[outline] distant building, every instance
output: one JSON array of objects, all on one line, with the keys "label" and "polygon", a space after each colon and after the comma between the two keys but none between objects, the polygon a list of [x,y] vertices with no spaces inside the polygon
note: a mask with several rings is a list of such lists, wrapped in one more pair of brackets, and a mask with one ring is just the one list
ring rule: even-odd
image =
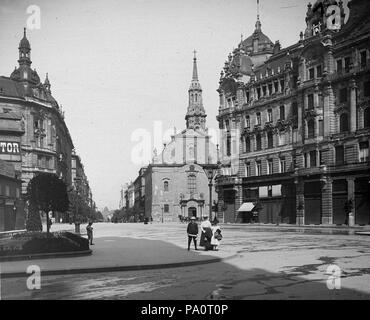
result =
[{"label": "distant building", "polygon": [[[370,177],[369,168],[370,111],[370,9],[367,0],[353,0],[348,3],[350,16],[345,24],[343,1],[317,1],[314,5],[308,4],[306,19],[307,28],[297,43],[282,49],[278,41],[273,43],[262,31],[259,15],[252,35],[241,42],[228,58],[222,71],[218,89],[220,100],[218,119],[223,138],[221,145],[221,175],[216,182],[219,192],[219,209],[227,222],[250,222],[253,218],[253,212],[257,212],[260,223],[323,224],[336,225],[347,224],[350,210],[354,215],[355,223],[361,225],[370,224]],[[325,15],[330,5],[336,5],[339,13],[335,18]],[[238,211],[244,203],[253,205],[249,211]],[[233,141],[237,147],[233,149]]]}]

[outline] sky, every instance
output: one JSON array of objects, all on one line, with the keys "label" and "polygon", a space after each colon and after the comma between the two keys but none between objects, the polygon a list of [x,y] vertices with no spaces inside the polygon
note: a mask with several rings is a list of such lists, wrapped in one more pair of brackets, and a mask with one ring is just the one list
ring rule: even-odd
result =
[{"label": "sky", "polygon": [[[193,50],[197,50],[198,73],[203,92],[203,102],[207,115],[207,126],[216,131],[218,127],[216,119],[219,100],[217,91],[220,72],[228,55],[240,42],[241,33],[246,39],[255,29],[257,0],[66,0],[62,1],[50,0],[0,0],[0,75],[9,76],[17,64],[19,42],[23,35],[23,28],[28,26],[27,37],[31,44],[32,67],[36,69],[42,81],[48,71],[53,96],[65,111],[65,120],[71,134],[76,151],[80,155],[98,208],[116,209],[119,205],[120,189],[125,183],[135,179],[141,166],[149,164],[153,147],[163,144],[162,133],[184,130],[187,105],[187,91],[191,82]],[[305,18],[308,0],[260,0],[260,17],[263,32],[274,42],[279,40],[283,48],[299,41],[299,33],[305,29]],[[145,135],[150,143],[140,156],[142,161],[133,160],[133,154]],[[39,8],[39,20],[36,12]]]}]

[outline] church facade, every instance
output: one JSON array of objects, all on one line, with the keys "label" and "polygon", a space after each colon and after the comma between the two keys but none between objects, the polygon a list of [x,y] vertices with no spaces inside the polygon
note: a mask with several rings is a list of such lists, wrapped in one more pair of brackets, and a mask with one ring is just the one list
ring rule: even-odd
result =
[{"label": "church facade", "polygon": [[[200,219],[205,215],[209,216],[209,192],[208,179],[203,167],[208,164],[216,164],[218,159],[217,148],[212,142],[206,126],[206,113],[203,105],[202,90],[198,77],[197,60],[194,52],[192,80],[188,92],[188,106],[185,118],[186,122],[186,129],[171,136],[171,141],[165,144],[161,154],[154,153],[152,161],[146,168],[140,171],[140,177],[137,189],[138,198],[141,204],[141,210],[145,211],[145,216],[158,222],[179,221],[179,216],[188,217],[194,216]],[[213,186],[212,191],[212,199],[217,201],[217,195]]]},{"label": "church facade", "polygon": [[[353,223],[360,225],[370,224],[370,179],[369,150],[370,128],[370,34],[369,7],[366,0],[353,0],[348,3],[349,17],[345,15],[343,1],[318,0],[314,5],[308,4],[306,18],[307,29],[300,33],[298,42],[286,48],[282,48],[277,40],[274,44],[262,31],[259,15],[252,35],[241,42],[229,56],[222,71],[218,91],[220,99],[218,118],[219,126],[222,132],[221,155],[221,175],[217,181],[219,200],[218,210],[223,214],[226,222],[252,222],[257,212],[257,221],[264,223],[317,224],[339,225]],[[238,211],[244,203],[253,203],[253,212]],[[336,16],[331,16],[333,9]]]}]

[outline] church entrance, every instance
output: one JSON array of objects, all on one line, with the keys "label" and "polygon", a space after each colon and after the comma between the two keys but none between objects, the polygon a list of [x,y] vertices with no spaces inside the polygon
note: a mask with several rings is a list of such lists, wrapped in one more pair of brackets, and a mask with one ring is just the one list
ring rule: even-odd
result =
[{"label": "church entrance", "polygon": [[189,207],[188,210],[188,217],[197,217],[197,211],[195,207]]}]

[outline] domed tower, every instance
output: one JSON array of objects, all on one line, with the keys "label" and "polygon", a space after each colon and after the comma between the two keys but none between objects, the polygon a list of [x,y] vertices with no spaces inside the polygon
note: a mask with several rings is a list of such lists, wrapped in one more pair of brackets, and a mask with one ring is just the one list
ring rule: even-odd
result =
[{"label": "domed tower", "polygon": [[255,29],[253,34],[240,43],[239,48],[243,49],[246,54],[251,57],[253,64],[255,67],[261,64],[270,57],[273,53],[273,49],[274,45],[270,38],[263,33],[262,31],[259,12],[259,1],[257,1],[257,20],[255,24]]},{"label": "domed tower", "polygon": [[11,75],[11,79],[18,81],[23,82],[26,87],[30,83],[35,85],[40,83],[40,79],[36,71],[31,69],[31,63],[32,65],[31,56],[31,47],[26,35],[26,28],[24,28],[24,32],[23,37],[20,42],[18,47],[19,53],[19,60],[18,58],[19,67],[14,70]]},{"label": "domed tower", "polygon": [[193,73],[191,82],[190,87],[188,91],[189,99],[188,107],[186,117],[185,115],[186,125],[187,129],[192,129],[196,130],[200,129],[205,130],[206,128],[206,115],[202,100],[202,91],[201,86],[199,82],[198,76],[197,65],[196,51],[194,51],[193,66]]}]

